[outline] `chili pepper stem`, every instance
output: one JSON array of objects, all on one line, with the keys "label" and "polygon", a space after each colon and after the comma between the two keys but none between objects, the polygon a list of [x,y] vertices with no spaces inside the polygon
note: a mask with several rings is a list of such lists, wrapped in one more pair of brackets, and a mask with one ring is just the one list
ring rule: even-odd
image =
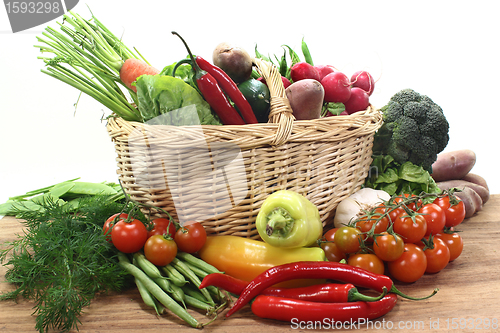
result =
[{"label": "chili pepper stem", "polygon": [[284,236],[288,235],[293,227],[294,220],[286,210],[281,207],[278,207],[269,213],[266,218],[267,219],[266,232],[268,236],[271,236],[275,231],[279,233]]},{"label": "chili pepper stem", "polygon": [[351,289],[349,292],[348,300],[351,302],[362,301],[372,302],[380,300],[388,294],[388,291],[386,287],[383,287],[383,291],[380,295],[376,296],[371,296],[360,293],[359,292],[356,288]]},{"label": "chili pepper stem", "polygon": [[396,288],[394,284],[389,291],[389,293],[393,293],[398,295],[404,298],[412,300],[422,300],[427,299],[433,296],[437,293],[439,289],[437,288],[435,288],[431,294],[420,298],[416,297],[409,296],[403,293]]}]

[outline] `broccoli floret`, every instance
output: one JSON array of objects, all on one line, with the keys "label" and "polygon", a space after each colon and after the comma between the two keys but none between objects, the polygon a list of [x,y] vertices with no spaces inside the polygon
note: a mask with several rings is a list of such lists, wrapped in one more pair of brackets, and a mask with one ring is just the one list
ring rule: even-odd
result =
[{"label": "broccoli floret", "polygon": [[437,155],[447,146],[449,139],[449,124],[441,107],[434,102],[427,96],[418,93],[411,89],[404,89],[392,96],[388,103],[381,110],[383,114],[384,123],[375,135],[373,146],[373,153],[377,155],[391,155],[396,162],[402,164],[408,161],[421,166],[426,170],[431,170],[431,166],[437,160]]}]

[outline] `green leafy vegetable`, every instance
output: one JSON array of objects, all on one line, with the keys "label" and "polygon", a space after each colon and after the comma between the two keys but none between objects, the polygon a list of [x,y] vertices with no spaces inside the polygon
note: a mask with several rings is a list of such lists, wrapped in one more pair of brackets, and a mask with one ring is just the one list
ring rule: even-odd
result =
[{"label": "green leafy vegetable", "polygon": [[[181,126],[186,125],[221,125],[220,120],[213,114],[209,105],[198,92],[197,90],[179,78],[165,75],[143,75],[137,80],[135,85],[137,89],[138,107],[144,121],[154,124],[161,124]],[[196,109],[196,112],[189,112],[181,108],[188,108],[193,105]],[[182,109],[178,112],[171,112],[180,109]],[[161,117],[157,116],[164,115]]]},{"label": "green leafy vegetable", "polygon": [[112,245],[106,241],[102,231],[103,221],[123,208],[123,203],[115,202],[108,196],[87,196],[79,207],[78,214],[71,214],[65,205],[60,205],[50,200],[39,202],[43,210],[23,212],[20,217],[25,220],[23,233],[14,241],[3,244],[0,253],[0,263],[8,267],[5,277],[8,282],[16,285],[16,289],[1,295],[0,300],[16,299],[20,297],[35,300],[34,311],[36,317],[36,329],[41,333],[51,328],[62,331],[76,329],[84,307],[88,306],[97,293],[122,289],[129,282],[126,274],[117,263],[116,251]]},{"label": "green leafy vegetable", "polygon": [[391,195],[406,193],[421,194],[422,192],[429,193],[440,193],[441,191],[437,186],[435,182],[427,170],[420,166],[414,164],[408,161],[402,164],[396,162],[392,156],[388,155],[374,155],[369,174],[365,182],[365,186],[371,188],[385,191]]}]

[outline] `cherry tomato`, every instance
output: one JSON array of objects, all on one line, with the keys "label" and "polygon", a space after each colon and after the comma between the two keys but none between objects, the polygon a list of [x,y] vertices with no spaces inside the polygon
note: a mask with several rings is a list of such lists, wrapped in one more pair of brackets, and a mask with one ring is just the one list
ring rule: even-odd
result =
[{"label": "cherry tomato", "polygon": [[157,234],[149,237],[144,245],[144,254],[147,259],[152,263],[158,266],[164,266],[170,263],[175,257],[177,253],[177,246],[174,240],[168,236],[162,235]]},{"label": "cherry tomato", "polygon": [[111,236],[112,242],[116,248],[120,251],[124,253],[134,253],[142,249],[147,239],[147,229],[143,223],[140,220],[134,219],[129,222],[121,219],[113,226],[111,232]]},{"label": "cherry tomato", "polygon": [[362,253],[360,254],[355,254],[350,256],[347,262],[349,265],[361,268],[377,274],[384,274],[384,264],[382,260],[374,254]]},{"label": "cherry tomato", "polygon": [[337,247],[336,243],[332,241],[327,241],[329,242],[321,243],[321,248],[324,250],[326,259],[329,261],[334,262],[339,262],[344,259],[347,259],[346,255]]},{"label": "cherry tomato", "polygon": [[446,221],[446,217],[444,211],[437,205],[433,203],[429,203],[421,207],[418,211],[425,219],[427,223],[427,230],[425,236],[429,236],[430,234],[434,235],[442,231],[445,225]]},{"label": "cherry tomato", "polygon": [[[367,215],[360,217],[358,222],[356,222],[356,227],[361,230],[362,233],[372,232],[372,234],[379,234],[387,230],[390,222],[388,214],[384,216],[385,208],[379,207],[373,211],[373,214]],[[368,237],[367,240],[371,240],[371,237]]]},{"label": "cherry tomato", "polygon": [[404,243],[403,239],[399,236],[394,234],[390,234],[385,232],[375,237],[373,245],[373,251],[381,260],[386,261],[393,261],[399,258],[403,254],[404,248]]},{"label": "cherry tomato", "polygon": [[427,258],[422,249],[415,244],[409,243],[404,245],[404,252],[398,259],[387,263],[387,267],[390,275],[399,281],[408,283],[415,282],[423,276],[427,267]]},{"label": "cherry tomato", "polygon": [[439,233],[434,236],[434,239],[438,238],[444,241],[446,245],[447,245],[450,252],[450,261],[454,260],[460,256],[463,250],[463,240],[461,236],[457,233],[456,232],[452,233]]},{"label": "cherry tomato", "polygon": [[[393,204],[399,204],[405,201],[406,206],[410,209],[415,211],[422,203],[422,202],[419,198],[417,201],[417,195],[413,194],[404,193],[395,197],[392,201]],[[409,200],[410,199],[415,199],[411,202],[408,202]]]},{"label": "cherry tomato", "polygon": [[[428,273],[436,273],[444,269],[449,262],[450,258],[450,252],[447,246],[444,241],[438,238],[433,238],[433,248],[428,248],[424,250],[424,254],[426,255],[427,259],[427,264],[425,272]],[[423,243],[417,245],[423,249],[424,247]]]},{"label": "cherry tomato", "polygon": [[[103,226],[103,234],[106,235],[106,240],[110,243],[112,243],[110,229],[112,229],[112,223],[115,222],[115,217],[117,222],[121,219],[126,219],[128,218],[128,214],[124,213],[117,213],[113,215],[106,220]],[[119,217],[117,216],[120,215]]]},{"label": "cherry tomato", "polygon": [[451,205],[449,196],[445,196],[443,197],[439,197],[435,199],[433,203],[438,205],[443,209],[445,214],[446,220],[445,227],[453,227],[458,225],[464,221],[466,212],[465,210],[465,206],[463,202],[459,197],[453,196],[452,202],[455,198],[458,201],[453,205]]},{"label": "cherry tomato", "polygon": [[149,230],[148,233],[148,238],[152,237],[154,235],[168,235],[172,238],[175,238],[176,228],[174,222],[172,222],[168,219],[164,218],[157,218],[150,221],[153,225],[153,229]]},{"label": "cherry tomato", "polygon": [[358,228],[352,227],[344,226],[346,227],[341,227],[335,232],[334,241],[340,251],[347,254],[350,253],[354,253],[360,250],[361,244],[364,238],[364,236]]},{"label": "cherry tomato", "polygon": [[409,216],[406,211],[396,218],[393,224],[393,228],[394,232],[400,235],[406,243],[414,243],[420,241],[425,235],[427,231],[427,223],[425,219],[422,215],[417,215]]},{"label": "cherry tomato", "polygon": [[187,222],[185,225],[178,229],[175,236],[175,240],[179,249],[180,250],[187,253],[194,253],[201,249],[205,243],[207,238],[206,232],[203,226],[198,222]]},{"label": "cherry tomato", "polygon": [[329,230],[323,235],[323,238],[324,240],[333,242],[334,241],[334,237],[336,232],[339,228],[333,228]]}]

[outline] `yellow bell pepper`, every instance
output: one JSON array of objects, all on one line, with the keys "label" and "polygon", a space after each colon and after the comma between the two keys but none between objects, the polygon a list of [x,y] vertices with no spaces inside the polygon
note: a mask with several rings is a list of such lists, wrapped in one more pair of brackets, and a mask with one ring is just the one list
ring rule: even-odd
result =
[{"label": "yellow bell pepper", "polygon": [[256,218],[256,227],[262,240],[269,244],[274,246],[291,248],[309,246],[313,245],[316,241],[322,237],[323,227],[319,212],[317,207],[305,197],[298,193],[290,190],[278,190],[267,197],[263,203],[259,212]]},{"label": "yellow bell pepper", "polygon": [[[268,269],[282,264],[300,261],[326,261],[325,252],[319,247],[309,247],[289,248],[275,247],[259,240],[254,240],[237,236],[208,236],[205,245],[198,252],[200,258],[229,275],[246,281],[250,281]],[[304,280],[294,280],[278,285],[281,287],[295,287],[308,285],[325,282],[325,280],[309,279]]]}]

